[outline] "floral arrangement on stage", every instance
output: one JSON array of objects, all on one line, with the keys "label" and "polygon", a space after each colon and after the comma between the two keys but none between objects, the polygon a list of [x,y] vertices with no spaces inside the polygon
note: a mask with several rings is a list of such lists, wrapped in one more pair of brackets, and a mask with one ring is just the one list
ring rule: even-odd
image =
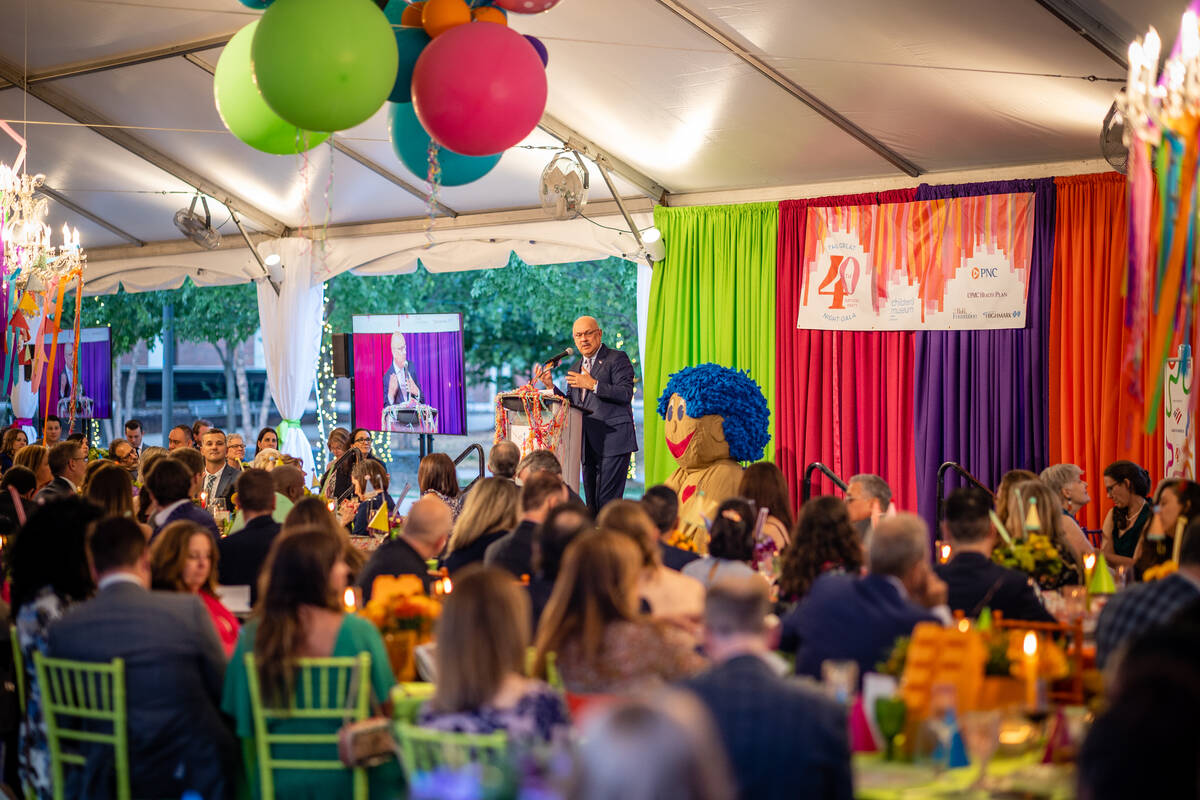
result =
[{"label": "floral arrangement on stage", "polygon": [[[526,453],[534,449],[556,450],[568,414],[568,404],[564,402],[556,403],[557,409],[550,415],[548,420],[543,416],[546,410],[543,394],[531,383],[519,387],[509,394],[517,394],[521,398],[524,412],[529,421],[530,432],[528,441],[521,444],[521,451]],[[508,411],[503,407],[502,396],[498,395],[495,402],[495,417],[496,421],[494,442],[498,443],[508,438]]]}]

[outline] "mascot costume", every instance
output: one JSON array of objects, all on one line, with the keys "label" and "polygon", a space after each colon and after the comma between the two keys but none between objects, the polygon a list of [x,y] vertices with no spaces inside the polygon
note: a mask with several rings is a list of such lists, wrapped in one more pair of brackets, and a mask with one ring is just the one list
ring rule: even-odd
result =
[{"label": "mascot costume", "polygon": [[739,463],[760,460],[769,438],[769,411],[761,388],[746,373],[706,362],[698,366],[685,368],[671,375],[657,405],[659,416],[664,419],[667,446],[679,467],[665,482],[679,495],[681,520],[687,525],[699,525],[710,520],[713,512],[722,501],[737,494],[743,471]]}]

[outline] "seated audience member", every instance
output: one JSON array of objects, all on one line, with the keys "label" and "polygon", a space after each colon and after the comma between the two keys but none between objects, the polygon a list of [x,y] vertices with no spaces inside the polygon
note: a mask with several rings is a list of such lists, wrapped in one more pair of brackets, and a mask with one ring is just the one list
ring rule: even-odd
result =
[{"label": "seated audience member", "polygon": [[1043,470],[1038,477],[1061,502],[1063,514],[1074,521],[1077,513],[1090,502],[1087,483],[1083,479],[1083,470],[1075,464],[1055,464]]},{"label": "seated audience member", "polygon": [[339,427],[333,429],[328,436],[327,445],[329,456],[327,460],[328,466],[319,481],[318,486],[324,489],[329,479],[333,474],[336,463],[345,453],[350,446],[350,434],[346,429]]},{"label": "seated audience member", "polygon": [[1150,568],[1170,560],[1178,561],[1178,552],[1181,546],[1182,534],[1191,518],[1195,517],[1200,509],[1200,484],[1188,479],[1170,479],[1162,482],[1157,491],[1155,499],[1156,519],[1145,528],[1136,548],[1134,558],[1134,569],[1138,579]]},{"label": "seated audience member", "polygon": [[47,416],[42,433],[42,439],[37,443],[49,449],[63,441],[61,419],[57,416],[53,414]]},{"label": "seated audience member", "polygon": [[[118,517],[135,519],[133,496],[134,487],[128,471],[114,464],[105,463],[87,480],[83,494],[86,498],[102,509],[104,517]],[[148,541],[152,533],[150,526],[138,523]]]},{"label": "seated audience member", "polygon": [[19,450],[28,445],[28,438],[23,429],[13,427],[4,431],[3,438],[0,442],[0,474],[13,466],[16,454]]},{"label": "seated audience member", "polygon": [[581,534],[594,528],[594,521],[585,504],[568,501],[550,511],[546,519],[535,531],[533,551],[533,575],[528,587],[532,616],[532,630],[536,630],[538,623],[553,590],[566,549]]},{"label": "seated audience member", "polygon": [[208,420],[200,418],[195,420],[191,427],[192,440],[194,448],[199,449],[202,447],[202,442],[203,436],[213,429],[213,424]]},{"label": "seated audience member", "polygon": [[190,447],[177,449],[169,454],[170,458],[185,465],[188,469],[192,476],[192,484],[188,496],[193,500],[199,502],[202,489],[205,469],[204,458],[197,449]]},{"label": "seated audience member", "polygon": [[697,635],[703,611],[704,587],[699,580],[667,568],[660,563],[657,545],[658,530],[638,502],[627,500],[614,500],[605,505],[597,519],[598,527],[624,534],[634,541],[642,555],[642,567],[639,579],[638,594],[647,606],[651,615],[657,619],[676,624]]},{"label": "seated audience member", "polygon": [[241,472],[245,466],[244,462],[246,451],[245,441],[242,435],[238,433],[230,433],[227,437],[227,464],[236,471]]},{"label": "seated audience member", "polygon": [[274,448],[265,448],[259,450],[249,465],[255,468],[270,471],[277,467],[281,463],[283,455],[280,451]]},{"label": "seated audience member", "polygon": [[874,519],[887,512],[892,502],[893,495],[889,485],[880,476],[872,474],[859,474],[850,478],[844,499],[849,515],[851,523],[860,534],[864,535],[869,531]]},{"label": "seated audience member", "polygon": [[[1131,798],[1200,798],[1200,728],[1194,723],[1200,713],[1200,630],[1195,623],[1196,613],[1186,613],[1169,625],[1134,639],[1121,661],[1105,701],[1106,709],[1095,719],[1080,749],[1077,765],[1078,796],[1090,800],[1127,800]],[[1152,764],[1154,768],[1138,769],[1144,764]]]},{"label": "seated audience member", "polygon": [[89,527],[100,515],[99,509],[81,498],[66,498],[44,506],[31,506],[28,521],[6,551],[11,578],[11,617],[16,629],[26,687],[26,709],[20,725],[19,772],[22,784],[33,789],[39,799],[52,797],[52,778],[39,683],[36,679],[33,657],[35,650],[46,655],[49,628],[73,605],[86,600],[96,588],[88,563],[86,536]]},{"label": "seated audience member", "polygon": [[814,581],[827,572],[857,575],[863,566],[864,556],[863,544],[859,533],[852,525],[846,503],[833,496],[826,495],[810,498],[800,510],[791,544],[784,550],[778,584],[780,601],[790,606],[798,602],[807,595]]},{"label": "seated audience member", "polygon": [[456,469],[452,460],[446,453],[433,453],[421,459],[418,468],[418,485],[421,496],[432,494],[445,503],[450,508],[453,518],[457,519],[462,507],[463,497],[457,478]]},{"label": "seated audience member", "polygon": [[524,592],[505,570],[474,565],[462,571],[444,602],[442,614],[437,623],[437,647],[435,653],[437,681],[435,695],[419,714],[418,725],[445,731],[482,734],[503,730],[521,748],[546,744],[565,745],[569,729],[568,715],[561,696],[544,682],[524,677],[526,653],[530,643],[529,604]]},{"label": "seated audience member", "polygon": [[[539,449],[530,452],[521,459],[517,467],[516,478],[517,484],[522,484],[534,473],[541,471],[546,471],[562,479],[562,466],[557,457],[551,450]],[[578,493],[566,485],[569,500],[583,502]]]},{"label": "seated audience member", "polygon": [[679,628],[639,617],[637,587],[643,561],[641,551],[629,536],[612,531],[584,532],[568,547],[553,591],[538,627],[535,672],[545,678],[548,653],[556,653],[556,665],[567,690],[577,693],[626,693],[649,684],[674,681],[700,671],[705,661],[695,653],[691,636]]},{"label": "seated audience member", "polygon": [[775,551],[781,554],[790,540],[790,535],[794,525],[794,518],[784,475],[778,466],[772,462],[762,461],[750,465],[744,472],[737,496],[750,501],[756,509],[768,509],[769,514],[763,528],[763,533],[773,542]]},{"label": "seated audience member", "polygon": [[220,584],[228,586],[249,586],[251,605],[257,601],[259,578],[271,547],[282,526],[271,517],[275,507],[275,488],[271,473],[249,467],[241,473],[235,486],[245,523],[242,529],[221,539],[219,545],[218,575]]},{"label": "seated audience member", "polygon": [[451,574],[468,565],[483,561],[487,548],[517,526],[520,490],[513,481],[503,478],[485,478],[476,482],[468,494],[461,512],[454,523],[453,529],[442,564]]},{"label": "seated audience member", "polygon": [[201,490],[207,504],[219,500],[224,501],[226,509],[232,509],[233,504],[231,498],[239,471],[228,464],[228,449],[227,438],[224,431],[210,426],[199,438],[200,451],[204,459],[204,469],[202,477]]},{"label": "seated audience member", "polygon": [[130,442],[121,438],[111,441],[109,449],[110,458],[115,464],[128,472],[132,480],[138,469],[138,453]]},{"label": "seated audience member", "polygon": [[686,564],[699,558],[699,554],[676,547],[667,543],[667,539],[679,525],[679,507],[678,496],[674,490],[664,484],[660,484],[647,489],[641,501],[642,506],[659,531],[658,545],[663,565],[674,570],[681,571]]},{"label": "seated audience member", "polygon": [[1183,535],[1180,551],[1178,571],[1162,579],[1125,588],[1110,598],[1100,614],[1095,631],[1097,666],[1103,668],[1117,651],[1132,638],[1167,622],[1182,609],[1200,599],[1200,519],[1194,519],[1188,526]]},{"label": "seated audience member", "polygon": [[83,481],[87,466],[87,451],[85,446],[77,442],[67,441],[55,445],[49,450],[48,462],[53,478],[36,496],[36,502],[43,504],[57,499],[76,495]]},{"label": "seated audience member", "polygon": [[368,536],[378,532],[371,529],[370,524],[380,508],[386,504],[386,512],[389,517],[394,513],[395,503],[388,491],[390,480],[380,461],[371,459],[362,459],[353,467],[352,476],[354,488],[358,501],[350,526],[352,535]]},{"label": "seated audience member", "polygon": [[280,444],[276,430],[270,427],[264,427],[257,433],[255,455],[256,459],[261,454],[269,450],[278,452]]},{"label": "seated audience member", "polygon": [[14,466],[7,469],[0,480],[0,537],[11,537],[26,520],[34,505],[33,498],[36,492],[36,479],[29,469],[19,466]]},{"label": "seated audience member", "polygon": [[[52,657],[97,662],[124,658],[131,794],[140,797],[173,797],[191,790],[206,798],[232,797],[237,765],[236,745],[227,730],[218,709],[226,658],[203,602],[190,594],[150,593],[151,569],[145,537],[132,520],[110,519],[99,522],[89,539],[89,552],[98,583],[97,597],[69,611],[50,631],[48,651]],[[83,771],[73,770],[67,774],[80,782],[67,789],[67,796],[80,797],[92,794],[112,778],[112,750],[102,746],[89,756]]]},{"label": "seated audience member", "polygon": [[757,573],[750,565],[754,555],[754,536],[755,518],[753,508],[742,498],[730,498],[721,503],[715,513],[709,536],[708,555],[690,563],[682,570],[683,574],[700,581],[706,588],[721,580],[753,576]]},{"label": "seated audience member", "polygon": [[191,427],[183,424],[174,426],[168,433],[167,438],[167,448],[170,452],[174,452],[180,449],[193,447],[194,443],[192,431]]},{"label": "seated audience member", "polygon": [[281,535],[294,530],[307,527],[316,527],[330,532],[343,542],[344,550],[343,557],[350,570],[349,584],[357,585],[357,578],[361,574],[366,562],[366,553],[352,542],[348,530],[329,509],[324,500],[318,496],[308,496],[297,502],[287,516],[280,530]]},{"label": "seated audience member", "polygon": [[542,524],[551,510],[566,500],[566,487],[557,475],[542,470],[529,476],[521,487],[520,500],[520,520],[514,529],[487,547],[484,562],[487,566],[498,566],[508,570],[517,578],[533,574],[532,555],[534,533],[537,527]]},{"label": "seated audience member", "polygon": [[1013,491],[1018,484],[1030,481],[1037,480],[1037,475],[1030,471],[1022,469],[1015,469],[1007,472],[1003,475],[995,494],[995,511],[1005,530],[1011,533],[1015,529],[1019,530],[1024,518],[1010,522],[1009,515],[1012,507],[1011,502]]},{"label": "seated audience member", "polygon": [[[295,681],[296,659],[308,657],[356,657],[364,651],[370,655],[370,669],[360,679],[369,682],[374,704],[385,704],[395,681],[381,637],[375,626],[364,617],[344,612],[343,597],[347,584],[348,567],[343,559],[344,541],[327,529],[299,528],[278,537],[268,558],[262,596],[251,619],[244,628],[226,675],[221,707],[234,720],[236,733],[246,745],[253,743],[254,727],[245,654],[253,651],[263,704],[287,707],[300,690]],[[353,796],[351,770],[281,770],[274,775],[276,797],[345,798]],[[282,718],[267,723],[273,734],[337,734],[344,720],[311,720]],[[394,762],[369,770],[371,798],[394,798],[401,779]],[[327,745],[294,745],[290,751],[295,759],[331,758],[333,749]]]},{"label": "seated audience member", "polygon": [[170,454],[165,448],[149,446],[143,449],[139,458],[138,470],[135,480],[135,486],[139,488],[135,498],[136,520],[142,523],[151,524],[150,516],[156,511],[152,495],[147,491],[143,491],[147,484],[147,477],[153,467],[161,460]]},{"label": "seated audience member", "polygon": [[992,499],[986,491],[973,487],[957,489],[946,498],[943,534],[951,546],[952,557],[949,562],[935,567],[937,574],[947,585],[948,605],[952,611],[960,611],[970,618],[976,618],[985,606],[1009,619],[1054,623],[1054,618],[1043,606],[1028,575],[992,562],[991,555],[998,539],[990,517]]},{"label": "seated audience member", "polygon": [[[304,497],[303,472],[299,467],[287,464],[278,465],[278,458],[270,462],[269,466],[250,466],[246,468],[268,473],[273,485],[274,507],[271,513],[271,519],[280,525],[284,523],[295,502]],[[233,516],[229,530],[230,534],[240,531],[246,526],[246,515],[240,507]]]},{"label": "seated audience member", "polygon": [[852,795],[849,737],[845,709],[825,697],[778,676],[766,659],[769,651],[765,619],[771,608],[767,584],[755,577],[717,582],[708,589],[705,611],[705,652],[715,666],[681,684],[697,694],[712,714],[731,760],[740,798],[795,798],[800,786],[808,797],[851,799]]},{"label": "seated audience member", "polygon": [[[566,795],[566,800],[732,800],[737,796],[728,762],[711,719],[701,704],[688,693],[672,691],[645,698],[622,700],[585,719],[578,749],[575,774]],[[810,796],[793,787],[792,796]]]},{"label": "seated audience member", "polygon": [[375,579],[381,575],[415,575],[422,580],[426,593],[430,593],[432,581],[427,562],[437,557],[447,542],[452,529],[451,515],[448,507],[436,497],[421,497],[413,504],[401,533],[385,542],[372,554],[361,574],[359,584],[363,590],[364,600],[369,602]]},{"label": "seated audience member", "polygon": [[[1011,527],[1008,532],[1015,537],[1035,532],[1047,537],[1059,552],[1066,568],[1059,577],[1060,583],[1081,583],[1084,574],[1083,559],[1086,554],[1094,553],[1094,549],[1076,524],[1071,530],[1065,524],[1067,517],[1060,513],[1060,506],[1049,488],[1039,480],[1017,483],[1010,493],[1010,507],[1008,517]],[[1039,527],[1037,531],[1026,530],[1029,508],[1036,507]]]},{"label": "seated audience member", "polygon": [[48,448],[37,444],[24,447],[19,450],[14,458],[14,465],[25,467],[34,473],[39,491],[50,483],[54,477],[49,467]]},{"label": "seated audience member", "polygon": [[929,566],[929,531],[922,519],[907,512],[879,520],[870,537],[868,558],[869,572],[865,577],[829,574],[817,578],[806,598],[784,619],[782,649],[796,648],[796,674],[820,678],[822,663],[827,660],[852,660],[858,663],[860,677],[886,658],[897,637],[910,634],[916,624],[923,621],[946,622],[950,615],[938,616],[931,609],[945,604],[946,587]]},{"label": "seated audience member", "polygon": [[236,618],[221,602],[216,593],[216,564],[219,559],[217,548],[208,532],[190,521],[179,521],[167,525],[156,539],[151,550],[151,585],[153,589],[168,592],[180,592],[197,595],[203,602],[227,657],[232,654],[238,636],[239,624]]},{"label": "seated audience member", "polygon": [[172,522],[185,520],[196,523],[212,534],[214,542],[219,539],[219,533],[212,515],[195,505],[190,498],[195,476],[190,469],[177,459],[169,457],[156,462],[148,476],[145,488],[152,497],[158,509],[149,523],[153,530],[152,539],[158,536],[162,529]]},{"label": "seated audience member", "polygon": [[520,449],[512,441],[502,441],[494,445],[489,452],[487,467],[494,477],[511,480],[515,479],[518,464],[521,458]]},{"label": "seated audience member", "polygon": [[114,466],[111,461],[104,459],[96,459],[88,462],[85,468],[83,479],[78,489],[78,493],[86,496],[88,489],[91,478],[102,468]]}]

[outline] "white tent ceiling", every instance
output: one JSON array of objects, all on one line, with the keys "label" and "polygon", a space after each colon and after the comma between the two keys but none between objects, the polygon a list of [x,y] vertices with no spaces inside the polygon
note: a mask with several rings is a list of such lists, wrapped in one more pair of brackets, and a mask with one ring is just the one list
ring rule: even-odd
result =
[{"label": "white tent ceiling", "polygon": [[[1184,4],[1179,0],[967,0],[843,0],[835,4],[805,0],[565,0],[549,14],[509,19],[517,30],[542,37],[550,50],[550,94],[544,126],[504,156],[494,172],[471,186],[441,189],[442,211],[433,234],[440,247],[424,255],[431,269],[489,266],[509,244],[529,260],[637,252],[628,238],[584,222],[538,222],[536,183],[552,147],[571,137],[614,165],[618,190],[645,225],[653,201],[671,205],[806,194],[805,187],[868,179],[886,183],[942,180],[945,173],[1096,159],[1101,120],[1120,84],[1101,79],[1123,78],[1120,61],[1129,38],[1153,23],[1170,44]],[[226,132],[213,106],[211,75],[224,41],[259,14],[232,0],[4,0],[0,5],[0,85],[30,83],[0,88],[0,116],[29,137],[29,171],[44,172],[55,194],[50,222],[78,226],[89,255],[89,292],[176,284],[185,273],[220,284],[258,274],[224,206],[215,203],[213,213],[232,252],[204,253],[181,237],[170,220],[197,188],[237,209],[249,228],[272,236],[329,223],[329,237],[351,240],[365,272],[411,270],[426,225],[428,185],[398,162],[387,140],[386,110],[303,157],[276,157],[254,151]],[[593,163],[590,215],[618,228],[624,226]],[[13,162],[16,146],[0,135],[0,161]]]}]

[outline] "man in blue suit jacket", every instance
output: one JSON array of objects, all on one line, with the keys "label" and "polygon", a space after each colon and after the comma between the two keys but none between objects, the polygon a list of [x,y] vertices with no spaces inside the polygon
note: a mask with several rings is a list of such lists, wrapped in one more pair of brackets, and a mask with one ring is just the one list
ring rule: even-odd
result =
[{"label": "man in blue suit jacket", "polygon": [[990,557],[996,543],[996,533],[990,518],[991,498],[984,490],[974,487],[957,489],[946,499],[943,532],[949,541],[953,555],[949,562],[937,567],[937,574],[948,585],[948,604],[953,611],[962,611],[967,617],[976,618],[985,606],[1002,613],[1005,618],[1025,621],[1056,622],[1039,599],[1027,574],[995,564]]},{"label": "man in blue suit jacket", "polygon": [[[637,450],[632,404],[635,371],[629,358],[623,351],[613,350],[602,344],[602,332],[596,318],[584,315],[573,324],[573,338],[582,358],[573,365],[567,375],[568,391],[565,395],[573,405],[590,412],[584,415],[582,468],[584,493],[589,510],[595,515],[609,501],[623,496],[631,453]],[[546,387],[563,394],[551,381],[549,370],[544,370],[541,379]]]},{"label": "man in blue suit jacket", "polygon": [[194,522],[212,534],[215,547],[219,540],[219,533],[213,517],[209,512],[196,506],[191,499],[193,475],[186,465],[173,458],[165,458],[156,463],[146,479],[146,489],[155,501],[158,511],[151,519],[153,531],[151,541],[171,522],[183,520]]},{"label": "man in blue suit jacket", "polygon": [[947,623],[951,620],[946,606],[946,587],[930,567],[928,529],[923,520],[915,515],[904,513],[880,520],[871,534],[868,557],[869,573],[864,577],[827,573],[816,580],[809,593],[784,621],[781,647],[796,648],[796,673],[820,678],[822,663],[827,660],[852,660],[858,663],[860,677],[887,659],[897,637],[909,635],[916,624],[925,621]]},{"label": "man in blue suit jacket", "polygon": [[718,582],[708,590],[705,612],[705,651],[714,664],[710,670],[684,682],[683,686],[698,695],[711,712],[730,759],[740,798],[759,800],[789,800],[806,797],[839,800],[852,798],[849,739],[846,714],[840,706],[815,692],[783,679],[766,660],[767,650],[765,619],[770,607],[766,583],[756,576]]}]

